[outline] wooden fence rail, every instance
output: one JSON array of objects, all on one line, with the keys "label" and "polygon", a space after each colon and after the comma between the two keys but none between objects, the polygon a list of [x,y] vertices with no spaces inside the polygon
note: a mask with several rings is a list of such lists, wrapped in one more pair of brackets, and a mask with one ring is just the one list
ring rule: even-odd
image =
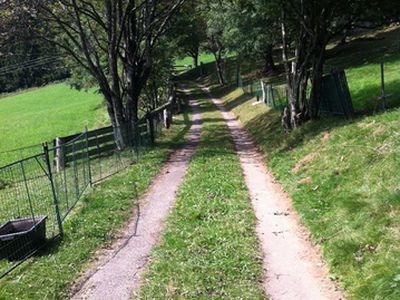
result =
[{"label": "wooden fence rail", "polygon": [[[53,140],[55,164],[58,171],[62,169],[69,163],[83,158],[88,155],[90,158],[103,156],[118,149],[115,140],[114,131],[112,126],[106,127],[77,134],[57,138]],[[165,128],[169,128],[172,121],[172,114],[181,113],[181,102],[176,95],[176,87],[172,84],[168,102],[153,110],[147,113],[145,117],[138,121],[135,128],[131,128],[124,134],[131,134],[130,138],[134,145],[132,146],[137,146],[138,141],[149,140],[152,144],[155,139],[155,122],[162,122]],[[78,138],[83,134],[87,134],[84,139]],[[132,131],[137,130],[136,134]]]}]

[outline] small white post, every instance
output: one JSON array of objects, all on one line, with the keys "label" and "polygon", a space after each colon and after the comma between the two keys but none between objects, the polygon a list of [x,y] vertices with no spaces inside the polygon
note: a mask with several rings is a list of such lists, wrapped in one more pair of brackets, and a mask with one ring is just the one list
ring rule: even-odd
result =
[{"label": "small white post", "polygon": [[60,172],[65,166],[64,152],[63,150],[62,143],[63,145],[61,138],[57,138],[55,139],[56,153],[56,168],[57,172]]},{"label": "small white post", "polygon": [[262,79],[261,81],[262,95],[262,99],[263,103],[267,103],[268,100],[267,97],[266,85],[263,81]]}]

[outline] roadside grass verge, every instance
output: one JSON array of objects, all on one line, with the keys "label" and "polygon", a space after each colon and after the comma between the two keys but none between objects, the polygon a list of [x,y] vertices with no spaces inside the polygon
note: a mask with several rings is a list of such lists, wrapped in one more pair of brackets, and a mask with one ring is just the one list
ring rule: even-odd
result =
[{"label": "roadside grass verge", "polygon": [[189,115],[177,116],[170,130],[165,130],[163,135],[154,147],[140,156],[138,163],[133,165],[126,170],[103,182],[88,191],[85,197],[81,200],[71,216],[65,222],[65,234],[62,240],[49,247],[38,256],[30,259],[0,281],[0,299],[62,299],[67,297],[70,285],[77,279],[80,273],[89,267],[90,263],[95,257],[95,251],[100,248],[106,247],[112,243],[115,233],[130,217],[137,200],[137,196],[144,194],[153,178],[158,172],[173,149],[183,144],[185,140],[185,135],[189,129]]},{"label": "roadside grass verge", "polygon": [[244,124],[246,128],[265,155],[265,159],[270,169],[292,198],[296,209],[303,221],[312,232],[312,240],[321,245],[333,278],[338,279],[345,288],[351,299],[400,299],[400,172],[400,142],[399,138],[400,110],[396,109],[378,115],[358,118],[350,122],[339,118],[325,118],[308,123],[288,134],[284,134],[280,124],[280,113],[268,109],[264,104],[252,105],[255,100],[243,95],[239,89],[215,88],[214,91]]},{"label": "roadside grass verge", "polygon": [[255,219],[247,192],[239,162],[227,127],[220,114],[209,100],[205,100],[205,95],[197,94],[200,102],[203,115],[203,130],[200,145],[190,164],[187,176],[177,195],[176,205],[170,216],[160,244],[152,254],[139,299],[264,299],[265,296],[259,283],[262,278],[262,268],[260,258],[260,252],[255,232]]}]

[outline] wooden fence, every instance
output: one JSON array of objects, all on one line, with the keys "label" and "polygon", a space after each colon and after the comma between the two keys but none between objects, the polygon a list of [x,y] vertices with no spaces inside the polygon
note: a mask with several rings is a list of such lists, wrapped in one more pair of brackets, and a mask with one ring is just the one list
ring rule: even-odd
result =
[{"label": "wooden fence", "polygon": [[[67,164],[76,160],[82,159],[82,157],[87,156],[90,158],[98,158],[109,154],[117,150],[117,146],[115,140],[114,131],[112,126],[108,126],[99,129],[88,131],[84,133],[55,138],[53,142],[55,154],[55,164],[58,170],[64,168]],[[142,122],[137,125],[138,133],[136,137],[133,132],[134,131],[128,133],[128,129],[125,134],[129,134],[133,143],[138,143],[137,139],[143,140],[144,139],[148,139],[149,134],[148,125],[146,122]],[[85,138],[79,138],[82,134],[86,134]]]},{"label": "wooden fence", "polygon": [[[57,138],[53,140],[55,163],[58,171],[63,168],[69,163],[81,159],[85,156],[92,158],[97,158],[108,154],[118,150],[115,140],[114,130],[112,126],[106,127],[82,133]],[[175,85],[171,85],[170,96],[167,103],[147,113],[145,117],[141,119],[131,128],[124,129],[124,134],[127,134],[133,146],[138,146],[145,143],[153,143],[159,127],[162,122],[164,128],[169,128],[172,121],[173,114],[181,113],[182,107],[181,100],[177,98]],[[82,134],[86,134],[86,138],[82,138]],[[137,129],[137,133],[133,132]]]}]

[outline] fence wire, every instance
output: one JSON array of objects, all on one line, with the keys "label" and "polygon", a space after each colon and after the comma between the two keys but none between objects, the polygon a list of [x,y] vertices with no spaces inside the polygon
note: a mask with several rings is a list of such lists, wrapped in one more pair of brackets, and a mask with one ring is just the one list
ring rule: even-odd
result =
[{"label": "fence wire", "polygon": [[5,275],[22,261],[28,258],[45,244],[46,237],[51,239],[60,234],[55,208],[54,195],[47,166],[45,152],[39,154],[0,168],[0,224],[3,224],[0,228],[0,277]]},{"label": "fence wire", "polygon": [[257,98],[257,101],[264,101],[266,105],[274,109],[282,110],[287,104],[287,100],[286,85],[275,85],[264,83],[259,79],[245,78],[241,75],[241,71],[239,66],[237,63],[233,64],[229,64],[228,61],[225,65],[224,77],[227,83],[231,84],[241,89],[243,93],[252,97]]},{"label": "fence wire", "polygon": [[38,145],[27,146],[29,147],[24,147],[16,149],[8,150],[4,151],[0,151],[0,166],[10,164],[16,161],[24,159],[24,158],[32,156],[42,151],[42,144],[36,144]]},{"label": "fence wire", "polygon": [[81,197],[83,193],[89,185],[91,181],[90,176],[90,164],[88,142],[88,133],[86,132],[81,134],[68,143],[52,148],[48,150],[49,163],[49,167],[52,174],[55,193],[55,196],[58,202],[59,211],[61,220],[64,220],[76,204]]},{"label": "fence wire", "polygon": [[[85,191],[90,185],[108,177],[125,169],[132,164],[138,162],[139,154],[146,151],[155,139],[161,135],[163,119],[162,114],[158,113],[142,119],[135,124],[124,128],[115,128],[109,127],[83,133],[68,137],[56,139],[53,146],[43,145],[37,154],[20,159],[10,164],[0,167],[0,279],[43,247],[51,240],[63,233],[63,222],[82,197]],[[120,140],[115,137],[120,136],[124,138],[126,144],[122,148]],[[29,151],[38,148],[37,144],[34,148],[28,147]],[[6,156],[7,161],[14,156]]]}]

